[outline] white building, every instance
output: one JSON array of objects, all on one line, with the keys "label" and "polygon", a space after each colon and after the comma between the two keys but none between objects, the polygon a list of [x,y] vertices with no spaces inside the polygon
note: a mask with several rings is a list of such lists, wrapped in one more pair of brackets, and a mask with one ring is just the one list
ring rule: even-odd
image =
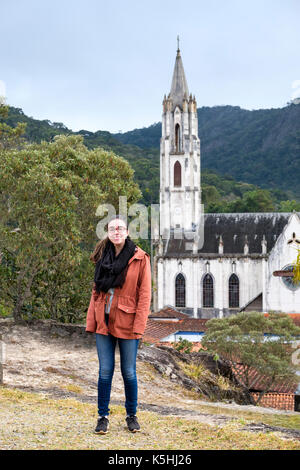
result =
[{"label": "white building", "polygon": [[[154,311],[170,305],[193,317],[201,318],[222,317],[241,310],[272,311],[280,311],[288,313],[300,313],[300,285],[294,286],[291,276],[285,277],[283,271],[291,271],[297,257],[297,247],[300,248],[300,213],[225,213],[205,214],[201,202],[200,171],[200,141],[198,136],[197,107],[195,98],[189,93],[179,48],[178,48],[170,93],[163,101],[162,132],[160,151],[160,239],[154,259],[154,280],[156,287],[154,297]],[[203,233],[203,244],[191,243],[189,236]]]}]

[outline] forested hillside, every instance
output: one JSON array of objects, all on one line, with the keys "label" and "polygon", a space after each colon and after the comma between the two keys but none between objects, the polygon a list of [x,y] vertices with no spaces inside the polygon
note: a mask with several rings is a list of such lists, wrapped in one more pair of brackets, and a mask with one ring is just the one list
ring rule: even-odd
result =
[{"label": "forested hillside", "polygon": [[[238,107],[224,106],[198,109],[199,133],[201,140],[201,167],[202,201],[205,205],[205,212],[220,212],[283,211],[300,210],[300,105],[291,105],[281,109],[247,111]],[[74,133],[62,123],[57,123],[46,120],[41,121],[25,115],[21,109],[10,107],[8,116],[4,121],[13,127],[19,122],[26,123],[25,139],[39,143],[42,139],[48,141],[58,134],[83,134],[85,144],[89,149],[99,147],[110,150],[127,159],[135,171],[135,179],[139,184],[143,194],[142,203],[149,204],[159,202],[159,146],[161,131],[161,122],[146,128],[138,129],[122,134],[112,134],[106,131],[91,132],[85,129]]]},{"label": "forested hillside", "polygon": [[[300,198],[300,104],[291,104],[283,108],[275,109],[246,110],[239,107],[226,106],[204,107],[198,109],[199,136],[201,140],[201,164],[202,168],[212,169],[220,174],[227,174],[232,176],[237,180],[254,184],[267,189],[276,188],[288,191],[290,195]],[[138,129],[122,134],[115,134],[115,138],[126,144],[134,144],[144,148],[159,147],[161,131],[161,122],[146,128]]]}]

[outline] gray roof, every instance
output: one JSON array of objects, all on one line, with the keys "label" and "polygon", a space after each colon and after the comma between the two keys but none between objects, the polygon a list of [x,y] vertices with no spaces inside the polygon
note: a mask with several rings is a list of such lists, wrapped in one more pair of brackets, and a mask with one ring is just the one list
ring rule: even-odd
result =
[{"label": "gray roof", "polygon": [[173,102],[173,109],[178,105],[182,107],[183,98],[188,99],[189,92],[186,79],[182,61],[179,48],[178,48],[175,64],[170,94],[169,95]]},{"label": "gray roof", "polygon": [[[218,249],[220,236],[222,236],[224,254],[243,255],[245,242],[247,239],[250,255],[262,254],[262,245],[261,243],[264,237],[267,244],[267,253],[269,253],[288,222],[291,213],[209,213],[204,215],[204,243],[202,248],[198,251],[198,255],[205,254],[214,255],[218,255]],[[191,256],[192,251],[184,249],[187,240],[181,239],[174,239],[174,232],[171,231],[169,240],[163,240],[163,250],[164,256],[170,257],[187,256]]]}]

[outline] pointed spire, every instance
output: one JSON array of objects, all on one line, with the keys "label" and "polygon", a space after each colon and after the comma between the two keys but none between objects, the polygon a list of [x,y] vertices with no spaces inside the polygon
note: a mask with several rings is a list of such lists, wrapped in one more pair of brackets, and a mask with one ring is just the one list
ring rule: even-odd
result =
[{"label": "pointed spire", "polygon": [[186,79],[182,61],[180,53],[179,44],[179,36],[177,36],[177,40],[178,44],[177,53],[174,70],[170,94],[170,98],[172,99],[173,103],[173,110],[177,104],[182,107],[182,103],[185,96],[189,96],[189,93]]}]

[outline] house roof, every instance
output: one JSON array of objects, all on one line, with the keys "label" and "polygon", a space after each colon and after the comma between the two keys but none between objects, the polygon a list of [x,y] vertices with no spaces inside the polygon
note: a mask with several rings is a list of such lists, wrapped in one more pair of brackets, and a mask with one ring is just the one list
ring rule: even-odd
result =
[{"label": "house roof", "polygon": [[[238,254],[243,255],[246,240],[248,244],[249,255],[262,255],[262,240],[266,239],[267,254],[271,251],[278,238],[287,224],[292,213],[208,213],[204,215],[204,243],[201,249],[197,253],[198,256],[203,254],[219,255],[218,250],[220,236],[222,236],[223,250],[223,255]],[[186,242],[191,240],[178,239],[174,238],[174,230],[171,230],[169,239],[163,239],[163,255],[166,257],[191,256],[191,251],[186,249]]]},{"label": "house roof", "polygon": [[[206,330],[206,325],[207,319],[190,318],[189,316],[171,308],[172,307],[166,307],[149,315],[143,339],[147,342],[156,343],[168,336],[174,333],[181,331],[199,332],[200,333]],[[165,320],[154,320],[153,318],[160,318],[168,318]],[[179,320],[175,322],[171,318],[176,318]]]},{"label": "house roof", "polygon": [[182,319],[186,319],[187,317],[187,315],[181,312],[170,306],[165,306],[165,307],[156,312],[151,313],[149,316],[151,318],[155,317],[156,318],[169,318]]},{"label": "house roof", "polygon": [[[269,379],[265,375],[260,374],[256,369],[252,368],[248,371],[249,378],[249,382],[251,385],[250,391],[259,391],[263,390]],[[283,381],[285,382],[278,382],[274,384],[269,392],[286,393],[295,393],[297,389],[298,384],[294,382],[287,383],[289,382]],[[243,371],[243,364],[237,364],[231,368],[234,374],[239,382],[245,384],[243,380],[240,375]]]},{"label": "house roof", "polygon": [[[144,339],[145,341],[155,343],[168,336],[179,331],[204,332],[207,330],[206,323],[208,319],[191,318],[190,316],[181,312],[170,306],[165,306],[165,307],[156,312],[154,312],[149,315],[145,331]],[[298,326],[300,326],[300,314],[289,314],[293,321]],[[269,316],[266,312],[264,315]],[[154,318],[158,318],[158,320],[154,320]],[[176,322],[172,319],[178,320]]]},{"label": "house roof", "polygon": [[157,343],[162,339],[177,331],[178,331],[178,323],[171,322],[165,322],[153,320],[149,317],[147,323],[143,339],[144,341],[152,343]]}]

